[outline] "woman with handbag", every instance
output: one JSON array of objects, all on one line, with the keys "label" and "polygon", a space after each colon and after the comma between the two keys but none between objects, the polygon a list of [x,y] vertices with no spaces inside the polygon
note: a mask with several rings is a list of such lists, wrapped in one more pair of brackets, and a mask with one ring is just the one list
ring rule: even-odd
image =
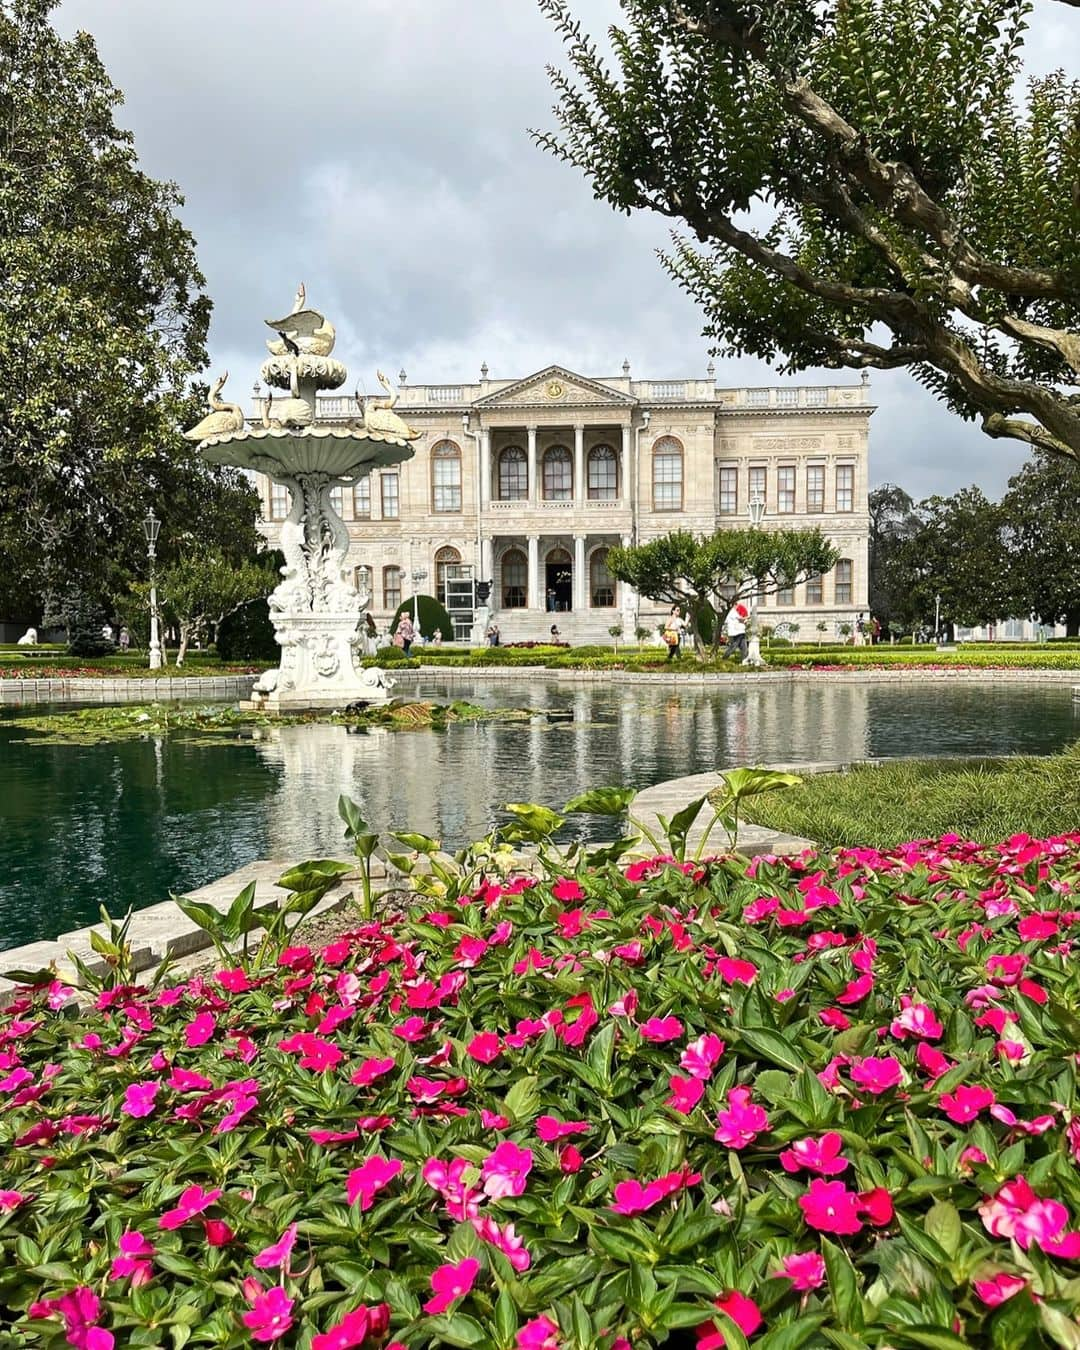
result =
[{"label": "woman with handbag", "polygon": [[668,661],[672,661],[678,657],[680,650],[682,635],[685,628],[685,621],[682,616],[679,608],[676,604],[670,611],[662,636],[668,647]]}]

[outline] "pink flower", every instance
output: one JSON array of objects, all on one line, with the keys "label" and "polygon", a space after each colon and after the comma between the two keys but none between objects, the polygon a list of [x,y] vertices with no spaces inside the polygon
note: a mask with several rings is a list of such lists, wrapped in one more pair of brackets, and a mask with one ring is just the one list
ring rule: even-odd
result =
[{"label": "pink flower", "polygon": [[676,1191],[700,1181],[700,1174],[694,1174],[683,1171],[674,1171],[644,1185],[636,1180],[628,1180],[617,1183],[613,1192],[615,1199],[610,1208],[613,1212],[629,1216],[647,1211]]},{"label": "pink flower", "polygon": [[559,1161],[560,1170],[565,1174],[573,1174],[579,1171],[584,1161],[583,1155],[577,1147],[572,1144],[567,1144],[560,1150]]},{"label": "pink flower", "polygon": [[826,1181],[821,1178],[814,1178],[811,1182],[807,1193],[799,1199],[806,1223],[818,1231],[837,1234],[853,1234],[859,1232],[862,1226],[857,1209],[857,1193],[849,1191],[842,1181]]},{"label": "pink flower", "polygon": [[31,1318],[43,1318],[59,1313],[64,1322],[65,1337],[69,1344],[81,1350],[113,1350],[115,1342],[113,1334],[98,1325],[100,1314],[100,1299],[88,1286],[80,1286],[56,1299],[43,1300],[31,1305],[28,1314]]},{"label": "pink flower", "polygon": [[1009,1300],[1027,1286],[1027,1281],[1021,1277],[1003,1272],[999,1272],[989,1279],[972,1281],[973,1287],[978,1296],[987,1306],[996,1307]]},{"label": "pink flower", "polygon": [[282,1268],[288,1274],[289,1259],[295,1245],[298,1227],[297,1222],[289,1224],[277,1242],[262,1249],[253,1259],[253,1265],[260,1269]]},{"label": "pink flower", "polygon": [[1017,926],[1018,934],[1022,941],[1041,941],[1055,936],[1059,930],[1058,924],[1054,916],[1035,913],[1026,916],[1020,920]]},{"label": "pink flower", "polygon": [[[728,1294],[714,1300],[714,1305],[737,1325],[745,1337],[752,1336],[762,1324],[763,1319],[755,1300],[736,1290]],[[714,1322],[709,1321],[697,1327],[696,1350],[718,1350],[726,1344],[724,1335]]]},{"label": "pink flower", "polygon": [[757,1136],[769,1129],[768,1118],[763,1108],[750,1103],[751,1090],[747,1087],[736,1087],[728,1090],[728,1109],[718,1113],[718,1127],[714,1134],[715,1139],[732,1149],[742,1149],[753,1143]]},{"label": "pink flower", "polygon": [[415,1015],[406,1019],[401,1023],[392,1028],[393,1034],[406,1042],[416,1042],[421,1040],[427,1035],[428,1025],[422,1017]]},{"label": "pink flower", "polygon": [[619,1016],[632,1017],[638,1005],[638,995],[634,989],[630,989],[622,997],[611,1004],[607,1010],[612,1016]]},{"label": "pink flower", "polygon": [[552,1143],[567,1137],[588,1132],[592,1128],[590,1123],[584,1120],[565,1122],[561,1122],[549,1115],[541,1115],[536,1122],[536,1134],[544,1143]]},{"label": "pink flower", "polygon": [[472,1219],[472,1226],[482,1240],[498,1247],[507,1258],[514,1270],[520,1273],[528,1269],[531,1264],[531,1256],[524,1244],[524,1240],[517,1235],[513,1224],[509,1223],[502,1228],[490,1217]]},{"label": "pink flower", "polygon": [[939,1099],[939,1106],[952,1121],[962,1124],[975,1120],[981,1112],[995,1103],[996,1099],[995,1093],[991,1089],[978,1085],[970,1086],[961,1084],[951,1093],[943,1093]]},{"label": "pink flower", "polygon": [[216,1020],[212,1013],[204,1011],[196,1016],[185,1028],[185,1042],[188,1048],[196,1048],[203,1045],[212,1038],[216,1028]]},{"label": "pink flower", "polygon": [[693,1077],[706,1080],[711,1076],[713,1068],[724,1052],[725,1042],[713,1033],[704,1033],[687,1045],[680,1057],[680,1066]]},{"label": "pink flower", "polygon": [[640,1030],[644,1039],[657,1043],[663,1043],[682,1036],[684,1028],[680,1020],[674,1016],[667,1016],[662,1018],[653,1017],[641,1024]]},{"label": "pink flower", "polygon": [[672,1096],[665,1100],[665,1105],[682,1114],[690,1114],[705,1092],[705,1084],[702,1079],[693,1077],[685,1078],[674,1074],[669,1077],[669,1085],[672,1091]]},{"label": "pink flower", "polygon": [[779,1274],[791,1280],[793,1288],[799,1291],[807,1291],[820,1287],[825,1279],[825,1262],[818,1251],[808,1251],[789,1255],[783,1259]]},{"label": "pink flower", "polygon": [[526,1188],[526,1180],[532,1166],[533,1156],[531,1150],[520,1148],[513,1141],[507,1140],[499,1144],[483,1162],[482,1171],[484,1192],[495,1201],[510,1196],[520,1196]]},{"label": "pink flower", "polygon": [[118,1245],[119,1253],[114,1259],[111,1265],[108,1278],[112,1280],[130,1277],[134,1288],[147,1283],[152,1277],[151,1259],[155,1253],[155,1247],[140,1232],[128,1230],[121,1235]]},{"label": "pink flower", "polygon": [[834,1175],[843,1172],[849,1165],[849,1161],[841,1155],[843,1140],[839,1132],[829,1131],[817,1139],[809,1137],[796,1141],[787,1149],[780,1153],[780,1161],[785,1171],[793,1173],[803,1169],[825,1175]]},{"label": "pink flower", "polygon": [[1033,1243],[1049,1254],[1071,1259],[1080,1258],[1080,1231],[1063,1232],[1068,1221],[1068,1210],[1060,1202],[1038,1197],[1024,1177],[1020,1176],[1001,1186],[994,1197],[987,1197],[978,1209],[985,1227],[994,1236],[1014,1239],[1023,1250],[1027,1250]]},{"label": "pink flower", "polygon": [[0,1212],[9,1213],[14,1211],[20,1205],[28,1201],[30,1197],[18,1191],[10,1190],[0,1190]]},{"label": "pink flower", "polygon": [[865,973],[848,983],[843,992],[837,996],[835,1001],[839,1004],[850,1005],[862,1001],[873,989],[874,981],[871,973]]},{"label": "pink flower", "polygon": [[343,1052],[336,1045],[313,1033],[300,1032],[278,1042],[278,1049],[287,1053],[300,1054],[299,1067],[319,1072],[330,1070],[337,1066],[344,1057]]},{"label": "pink flower", "polygon": [[347,1178],[346,1195],[347,1203],[352,1206],[359,1198],[361,1211],[367,1211],[372,1207],[375,1195],[387,1186],[402,1171],[402,1162],[398,1159],[387,1159],[378,1154],[373,1154],[366,1158],[359,1167],[351,1170]]},{"label": "pink flower", "polygon": [[482,1125],[486,1129],[502,1130],[507,1128],[510,1123],[509,1119],[501,1114],[493,1112],[486,1108],[481,1108],[480,1112]]},{"label": "pink flower", "polygon": [[545,1315],[541,1315],[525,1323],[517,1333],[515,1343],[517,1350],[559,1350],[558,1334],[559,1326]]},{"label": "pink flower", "polygon": [[396,1062],[393,1057],[373,1057],[364,1060],[358,1069],[354,1071],[350,1078],[351,1083],[358,1086],[369,1086],[379,1078],[392,1070]]},{"label": "pink flower", "polygon": [[822,1024],[834,1029],[845,1030],[851,1026],[851,1021],[840,1009],[828,1008],[820,1011],[818,1015]]},{"label": "pink flower", "polygon": [[951,1061],[939,1050],[922,1040],[918,1045],[916,1052],[916,1061],[932,1081],[948,1071],[952,1066]]},{"label": "pink flower", "polygon": [[211,1219],[203,1221],[204,1235],[209,1246],[214,1247],[226,1246],[234,1240],[235,1234],[229,1225],[221,1220]]},{"label": "pink flower", "polygon": [[938,1040],[944,1035],[944,1028],[929,1006],[924,1003],[913,1003],[910,998],[903,995],[900,999],[902,1011],[890,1024],[890,1034],[903,1041],[908,1035],[925,1040]]},{"label": "pink flower", "polygon": [[182,1092],[211,1090],[213,1086],[212,1080],[200,1073],[175,1066],[172,1070],[168,1083],[169,1087],[176,1091]]},{"label": "pink flower", "polygon": [[363,1345],[367,1339],[380,1340],[385,1334],[389,1324],[390,1310],[388,1303],[372,1306],[362,1305],[350,1312],[325,1332],[316,1334],[311,1341],[311,1350],[352,1350]]},{"label": "pink flower", "polygon": [[289,1298],[282,1287],[275,1286],[251,1299],[251,1309],[242,1316],[243,1323],[252,1330],[252,1340],[260,1342],[270,1342],[277,1341],[288,1332],[292,1325],[293,1300]]},{"label": "pink flower", "polygon": [[552,894],[555,899],[562,902],[577,901],[585,898],[583,889],[577,881],[569,878],[561,878],[552,885]]},{"label": "pink flower", "polygon": [[752,984],[758,973],[758,969],[752,962],[735,958],[721,957],[715,961],[714,968],[724,982],[728,985],[739,982],[748,985]]},{"label": "pink flower", "polygon": [[475,1282],[480,1263],[474,1258],[466,1258],[455,1264],[445,1264],[437,1268],[429,1279],[434,1296],[423,1305],[424,1311],[432,1315],[444,1312],[456,1301],[468,1294]]},{"label": "pink flower", "polygon": [[868,1057],[854,1060],[850,1072],[851,1080],[865,1091],[873,1095],[879,1095],[900,1084],[902,1077],[901,1065],[894,1056]]},{"label": "pink flower", "polygon": [[492,1032],[481,1032],[474,1036],[466,1048],[467,1054],[476,1061],[485,1064],[493,1062],[500,1054],[502,1049],[499,1036]]},{"label": "pink flower", "polygon": [[473,1166],[462,1158],[453,1159],[448,1167],[441,1159],[434,1157],[427,1160],[422,1169],[422,1176],[426,1183],[434,1189],[443,1197],[450,1217],[459,1222],[478,1217],[481,1193],[466,1186],[463,1179],[465,1172]]},{"label": "pink flower", "polygon": [[156,1081],[150,1081],[129,1084],[126,1090],[122,1110],[124,1114],[133,1117],[145,1117],[153,1113],[155,1106],[155,1098],[160,1087],[160,1083]]},{"label": "pink flower", "polygon": [[206,1192],[200,1185],[192,1185],[181,1194],[177,1207],[164,1213],[159,1220],[159,1227],[166,1230],[176,1229],[214,1204],[222,1193],[220,1187]]}]

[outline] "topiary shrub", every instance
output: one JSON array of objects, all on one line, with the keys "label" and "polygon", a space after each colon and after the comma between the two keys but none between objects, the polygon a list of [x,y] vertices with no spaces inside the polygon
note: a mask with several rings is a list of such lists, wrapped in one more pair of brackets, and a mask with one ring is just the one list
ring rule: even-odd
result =
[{"label": "topiary shrub", "polygon": [[280,648],[275,637],[267,600],[261,597],[246,603],[225,618],[219,627],[216,647],[218,656],[224,661],[250,661],[275,663],[280,657]]},{"label": "topiary shrub", "polygon": [[453,637],[453,624],[449,614],[442,604],[436,598],[426,595],[421,595],[402,602],[395,613],[391,625],[391,632],[395,631],[401,615],[406,612],[415,623],[414,604],[418,612],[419,630],[425,641],[430,640],[436,628],[440,630],[444,640]]}]

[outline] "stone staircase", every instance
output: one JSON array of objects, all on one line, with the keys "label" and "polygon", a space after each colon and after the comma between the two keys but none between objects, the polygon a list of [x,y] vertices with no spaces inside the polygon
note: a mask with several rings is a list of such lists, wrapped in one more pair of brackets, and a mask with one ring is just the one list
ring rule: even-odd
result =
[{"label": "stone staircase", "polygon": [[[626,622],[624,616],[617,610],[548,613],[529,610],[504,609],[495,612],[493,617],[499,628],[502,643],[526,641],[543,641],[549,639],[552,623],[558,626],[561,641],[574,646],[589,645],[611,646],[613,639],[607,630],[613,625]],[[625,642],[635,643],[634,634],[625,631],[619,640],[620,646]],[[648,617],[642,617],[641,624],[652,626]]]}]

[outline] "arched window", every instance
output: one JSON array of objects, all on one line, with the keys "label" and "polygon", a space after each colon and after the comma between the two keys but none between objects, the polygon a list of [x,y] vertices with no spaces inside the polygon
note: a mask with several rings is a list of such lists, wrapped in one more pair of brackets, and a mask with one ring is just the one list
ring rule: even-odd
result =
[{"label": "arched window", "polygon": [[361,564],[354,567],[353,572],[353,579],[354,589],[359,592],[367,592],[371,583],[371,570],[367,565]]},{"label": "arched window", "polygon": [[526,453],[521,447],[511,446],[503,449],[500,454],[498,467],[499,481],[499,499],[504,501],[517,500],[526,500],[528,496],[528,470]]},{"label": "arched window", "polygon": [[683,451],[681,443],[675,438],[668,436],[656,441],[653,448],[653,510],[658,511],[681,511],[683,506]]},{"label": "arched window", "polygon": [[391,565],[383,568],[383,609],[393,611],[401,604],[402,580],[402,570],[399,566]]},{"label": "arched window", "polygon": [[600,548],[593,553],[590,560],[590,591],[592,608],[611,608],[615,606],[616,591],[615,580],[608,567],[608,548]]},{"label": "arched window", "polygon": [[545,500],[570,500],[572,496],[573,475],[571,451],[566,447],[560,445],[551,447],[545,451],[543,458],[543,495]]},{"label": "arched window", "polygon": [[435,554],[436,595],[441,605],[446,605],[446,590],[447,570],[452,567],[458,567],[461,563],[461,556],[459,551],[451,546],[445,546],[438,549]]},{"label": "arched window", "polygon": [[503,608],[525,608],[527,604],[528,568],[526,555],[519,549],[511,548],[503,555],[501,563],[501,595]]},{"label": "arched window", "polygon": [[461,470],[461,452],[457,444],[447,439],[436,443],[431,450],[432,482],[432,508],[434,512],[445,513],[462,511]]},{"label": "arched window", "polygon": [[594,447],[589,451],[587,483],[588,498],[594,500],[614,500],[617,496],[617,459],[615,450],[610,445],[602,444]]}]

